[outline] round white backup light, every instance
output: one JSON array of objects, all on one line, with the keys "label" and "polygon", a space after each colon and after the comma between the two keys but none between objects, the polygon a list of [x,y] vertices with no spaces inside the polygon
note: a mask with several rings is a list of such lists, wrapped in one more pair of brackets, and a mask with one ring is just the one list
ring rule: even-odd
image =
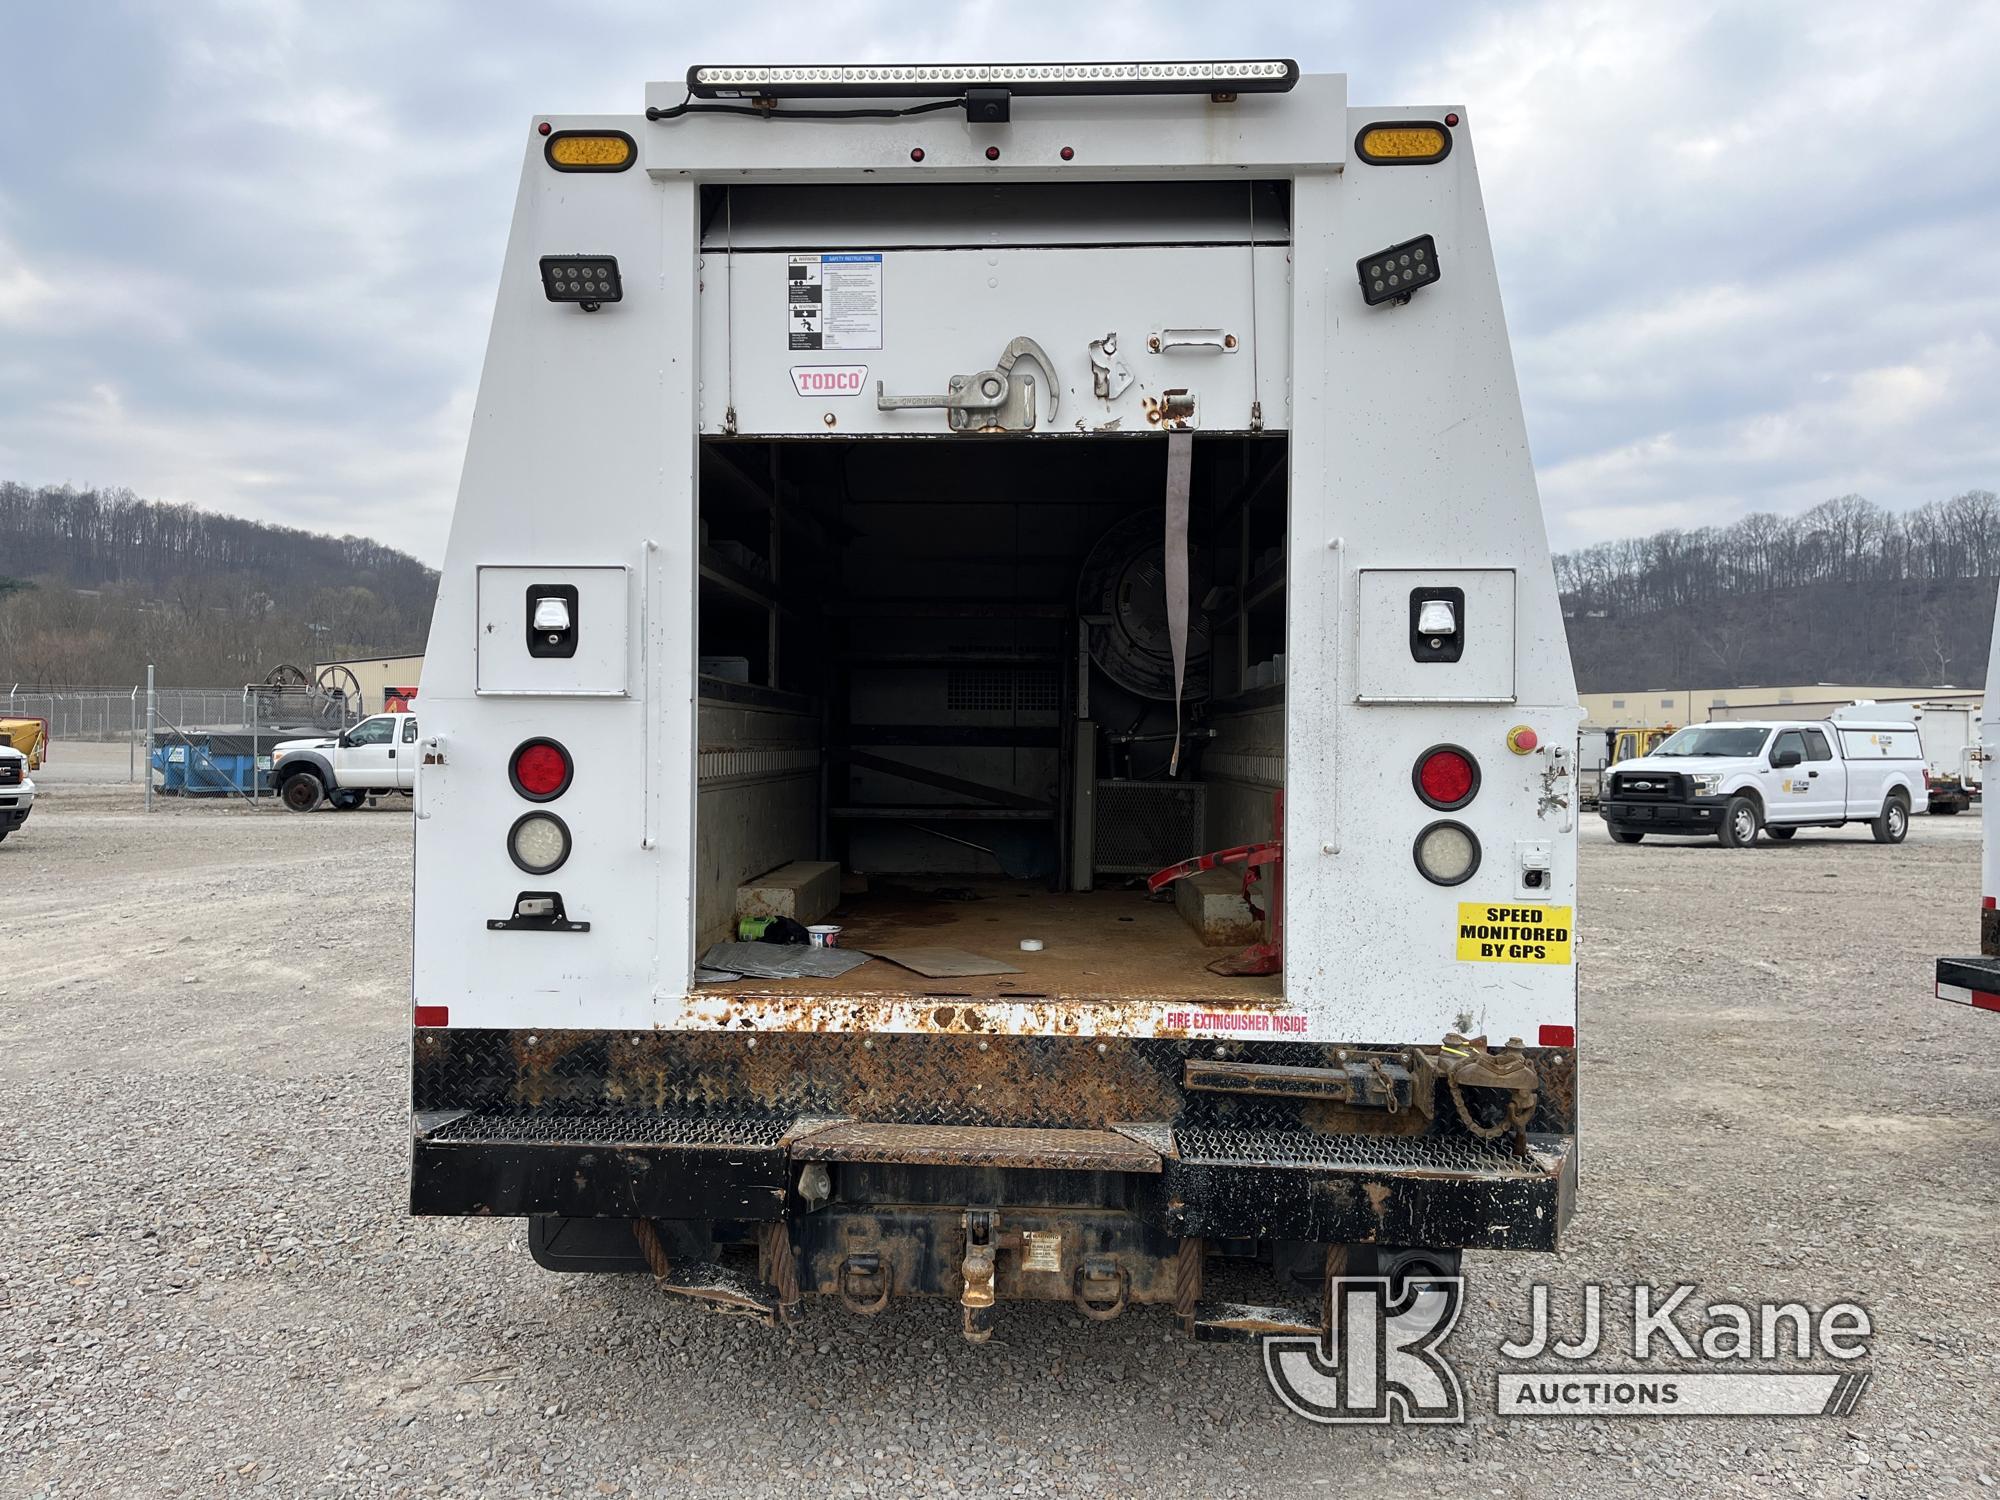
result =
[{"label": "round white backup light", "polygon": [[523,816],[512,826],[508,838],[508,853],[519,868],[530,874],[544,875],[560,867],[570,855],[571,843],[569,831],[561,819],[548,812],[534,812]]},{"label": "round white backup light", "polygon": [[1415,862],[1425,878],[1438,885],[1453,886],[1468,880],[1479,867],[1481,852],[1477,838],[1462,824],[1447,819],[1429,824],[1418,836],[1414,848]]}]

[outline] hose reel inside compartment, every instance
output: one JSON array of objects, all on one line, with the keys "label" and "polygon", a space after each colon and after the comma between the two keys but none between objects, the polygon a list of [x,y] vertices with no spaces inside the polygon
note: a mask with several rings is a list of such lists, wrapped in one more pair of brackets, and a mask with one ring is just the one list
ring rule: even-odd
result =
[{"label": "hose reel inside compartment", "polygon": [[[1097,767],[1079,766],[1079,777],[1095,776],[1087,837],[1078,841],[1079,864],[1098,874],[1146,874],[1202,846],[1205,787],[1187,776],[1155,776],[1169,761],[1178,737],[1172,707],[1176,694],[1163,526],[1159,511],[1147,507],[1112,525],[1091,548],[1079,575],[1077,607],[1090,661],[1110,684],[1092,690],[1089,716],[1106,734],[1111,776]],[[1207,696],[1210,638],[1207,620],[1197,609],[1188,611],[1183,699],[1197,702]],[[1199,601],[1209,590],[1209,571],[1203,553],[1188,549],[1188,598]],[[1158,752],[1141,766],[1133,750],[1141,745]]]},{"label": "hose reel inside compartment", "polygon": [[[1143,700],[1171,703],[1175,697],[1174,662],[1168,615],[1164,537],[1158,512],[1144,509],[1111,526],[1098,540],[1082,564],[1076,600],[1092,663],[1114,683]],[[1206,698],[1210,639],[1206,617],[1191,611],[1188,627],[1186,699]],[[1189,564],[1190,597],[1198,601],[1209,591],[1209,572],[1204,554],[1190,547]]]}]

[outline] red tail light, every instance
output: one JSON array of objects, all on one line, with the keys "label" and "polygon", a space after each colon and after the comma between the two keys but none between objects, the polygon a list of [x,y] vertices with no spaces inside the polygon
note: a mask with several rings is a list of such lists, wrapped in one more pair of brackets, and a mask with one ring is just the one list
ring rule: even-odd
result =
[{"label": "red tail light", "polygon": [[1413,784],[1418,796],[1430,807],[1447,811],[1465,807],[1479,790],[1480,774],[1478,764],[1468,751],[1454,745],[1438,745],[1426,750],[1419,758],[1413,770]]},{"label": "red tail light", "polygon": [[568,752],[562,745],[551,739],[538,737],[523,742],[515,751],[510,762],[510,779],[517,793],[530,801],[545,802],[554,800],[568,790],[573,774],[573,765]]}]

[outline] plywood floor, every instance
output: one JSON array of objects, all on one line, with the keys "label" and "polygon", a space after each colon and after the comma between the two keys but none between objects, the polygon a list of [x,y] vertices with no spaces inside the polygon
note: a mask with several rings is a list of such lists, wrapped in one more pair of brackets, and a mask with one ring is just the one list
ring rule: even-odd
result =
[{"label": "plywood floor", "polygon": [[[1204,947],[1170,902],[1151,900],[1142,889],[1058,894],[1034,883],[940,877],[892,885],[878,877],[870,895],[845,897],[841,908],[827,920],[841,925],[840,945],[850,949],[949,946],[1014,965],[1022,974],[932,979],[878,958],[836,979],[746,979],[733,984],[700,986],[703,994],[811,996],[899,995],[1000,1000],[1042,998],[1067,1000],[1186,999],[1214,1003],[1275,1001],[1282,995],[1282,978],[1223,977],[1207,971],[1206,964],[1239,950]],[[1022,938],[1040,938],[1041,952],[1021,952]],[[970,893],[972,900],[941,897],[940,892]]]}]

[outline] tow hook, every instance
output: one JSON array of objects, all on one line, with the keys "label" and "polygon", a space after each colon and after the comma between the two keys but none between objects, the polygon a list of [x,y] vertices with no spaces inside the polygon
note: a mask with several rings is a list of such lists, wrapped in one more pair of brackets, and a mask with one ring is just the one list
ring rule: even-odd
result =
[{"label": "tow hook", "polygon": [[996,1215],[991,1210],[974,1210],[964,1216],[967,1240],[963,1267],[964,1289],[961,1297],[964,1336],[969,1343],[982,1344],[990,1340],[994,1325],[994,1283],[998,1242]]},{"label": "tow hook", "polygon": [[836,1279],[837,1292],[842,1305],[850,1312],[865,1316],[878,1315],[888,1304],[890,1292],[890,1279],[881,1257],[873,1252],[849,1256],[841,1262]]},{"label": "tow hook", "polygon": [[[1451,1032],[1441,1045],[1438,1063],[1461,1123],[1476,1138],[1489,1141],[1511,1132],[1516,1155],[1526,1155],[1527,1129],[1536,1112],[1540,1077],[1522,1049],[1524,1044],[1516,1038],[1499,1052],[1490,1050],[1484,1037],[1469,1039]],[[1463,1091],[1468,1088],[1502,1090],[1509,1095],[1503,1116],[1492,1124],[1481,1124],[1467,1104]]]},{"label": "tow hook", "polygon": [[1076,1274],[1073,1299],[1077,1308],[1085,1317],[1099,1321],[1109,1321],[1120,1315],[1129,1304],[1130,1274],[1113,1256],[1090,1256],[1079,1264]]}]

